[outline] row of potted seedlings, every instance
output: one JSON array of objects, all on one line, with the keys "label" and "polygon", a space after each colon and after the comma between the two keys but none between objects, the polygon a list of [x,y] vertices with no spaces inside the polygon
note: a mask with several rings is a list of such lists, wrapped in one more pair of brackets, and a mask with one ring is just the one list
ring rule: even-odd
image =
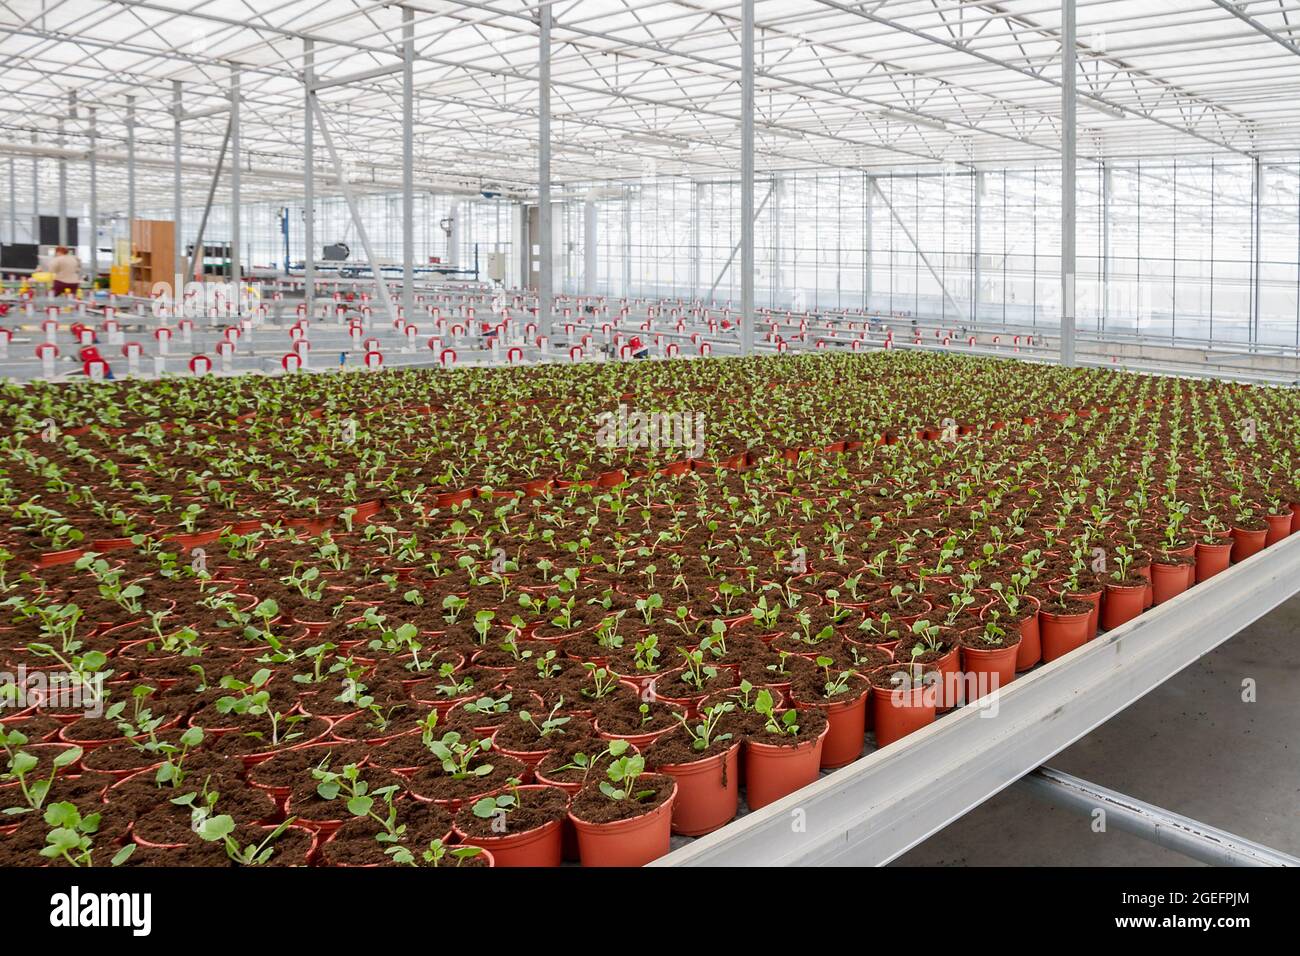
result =
[{"label": "row of potted seedlings", "polygon": [[[1,444],[0,504],[11,516],[0,551],[2,667],[29,679],[0,702],[7,770],[0,778],[0,861],[20,865],[524,865],[644,863],[667,852],[671,835],[697,836],[778,799],[1063,655],[1289,535],[1299,520],[1287,391],[911,355],[720,361],[540,370],[537,384],[516,372],[317,377],[306,384],[214,379],[206,403],[198,384],[120,383],[94,413],[79,389],[9,392],[18,426]],[[711,406],[705,447],[609,448],[593,442],[603,412],[634,401],[683,415]],[[553,473],[520,465],[539,434]],[[149,520],[145,499],[188,523]],[[286,425],[282,414],[296,399],[312,412]],[[544,401],[542,389],[582,402]]]}]

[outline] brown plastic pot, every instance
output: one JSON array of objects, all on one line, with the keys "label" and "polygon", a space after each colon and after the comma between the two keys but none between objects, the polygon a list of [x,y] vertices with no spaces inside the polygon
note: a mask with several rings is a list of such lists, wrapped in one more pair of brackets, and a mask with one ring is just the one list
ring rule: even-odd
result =
[{"label": "brown plastic pot", "polygon": [[967,701],[971,702],[985,695],[981,687],[980,676],[986,677],[985,686],[990,693],[1012,682],[1016,676],[1019,651],[1022,641],[1014,645],[995,648],[980,648],[961,645],[962,665],[966,675],[965,685],[968,691]]},{"label": "brown plastic pot", "polygon": [[677,794],[675,781],[673,791],[665,802],[647,813],[632,818],[604,823],[593,823],[582,820],[570,812],[569,817],[577,832],[580,858],[583,866],[598,867],[640,867],[666,854],[670,848],[673,809]]},{"label": "brown plastic pot", "polygon": [[1043,662],[1048,663],[1080,647],[1089,640],[1093,611],[1084,612],[1076,614],[1058,614],[1045,610],[1039,612]]},{"label": "brown plastic pot", "polygon": [[1146,605],[1145,601],[1148,585],[1142,584],[1129,585],[1112,583],[1106,583],[1106,597],[1103,605],[1102,624],[1106,630],[1111,630],[1134,619],[1142,613]]},{"label": "brown plastic pot", "polygon": [[1195,563],[1181,564],[1166,564],[1156,561],[1152,566],[1152,587],[1154,604],[1159,605],[1179,595],[1194,583]]},{"label": "brown plastic pot", "polygon": [[818,709],[826,716],[828,723],[827,733],[821,750],[820,769],[836,769],[852,762],[862,755],[865,737],[868,702],[871,690],[869,685],[858,696],[850,700],[827,702],[811,702],[794,700],[794,706],[798,709]]},{"label": "brown plastic pot", "polygon": [[[559,867],[563,859],[563,825],[566,819],[555,819],[531,830],[488,837],[468,835],[457,826],[452,829],[461,844],[479,847],[490,852],[497,867]],[[529,785],[518,788],[522,792],[553,789],[543,785]]]},{"label": "brown plastic pot", "polygon": [[828,724],[816,738],[806,739],[792,746],[780,746],[753,740],[747,741],[745,766],[746,800],[750,810],[757,810],[813,782],[818,776],[823,745],[830,728]]},{"label": "brown plastic pot", "polygon": [[731,821],[737,813],[739,801],[738,758],[741,742],[737,741],[725,751],[690,763],[657,765],[654,771],[674,777],[677,793],[672,814],[672,832],[686,836],[698,836],[711,832]]},{"label": "brown plastic pot", "polygon": [[1265,519],[1268,525],[1265,542],[1265,546],[1270,546],[1288,537],[1292,532],[1293,513],[1289,511],[1283,513],[1266,515]]},{"label": "brown plastic pot", "polygon": [[[937,712],[936,706],[939,688],[923,681],[919,686],[891,689],[880,688],[873,683],[871,701],[877,748],[885,747],[933,722]],[[888,665],[881,670],[895,670],[895,665]]]},{"label": "brown plastic pot", "polygon": [[1265,546],[1268,532],[1268,528],[1256,529],[1245,529],[1233,527],[1232,534],[1231,561],[1235,563],[1245,560],[1261,551]]},{"label": "brown plastic pot", "polygon": [[1195,583],[1200,583],[1220,573],[1228,568],[1234,544],[1229,541],[1214,543],[1209,543],[1198,541],[1195,547]]}]

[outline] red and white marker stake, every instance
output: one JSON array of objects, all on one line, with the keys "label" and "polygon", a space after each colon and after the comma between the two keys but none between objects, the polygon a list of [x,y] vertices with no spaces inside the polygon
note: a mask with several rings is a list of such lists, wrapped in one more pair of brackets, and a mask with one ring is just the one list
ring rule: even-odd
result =
[{"label": "red and white marker stake", "polygon": [[169,344],[173,336],[173,330],[169,327],[163,326],[154,330],[154,336],[156,340],[158,354],[164,356],[168,354],[169,350]]},{"label": "red and white marker stake", "polygon": [[376,348],[368,350],[365,354],[364,362],[367,369],[373,370],[377,370],[382,367],[384,359],[382,353]]},{"label": "red and white marker stake", "polygon": [[231,371],[231,367],[234,350],[234,343],[227,339],[216,343],[215,349],[220,360],[222,371],[227,372]]},{"label": "red and white marker stake", "polygon": [[42,373],[45,378],[54,378],[54,362],[60,353],[58,346],[50,342],[38,344],[35,349],[36,357],[42,361]]},{"label": "red and white marker stake", "polygon": [[293,373],[299,371],[303,364],[301,356],[295,352],[285,353],[281,360],[282,369],[287,373]]},{"label": "red and white marker stake", "polygon": [[454,348],[447,348],[442,350],[439,359],[441,364],[445,367],[454,366],[457,362],[457,354]]},{"label": "red and white marker stake", "polygon": [[139,342],[132,341],[124,344],[121,349],[123,355],[127,358],[128,366],[128,374],[133,375],[138,374],[139,370],[139,361],[144,349]]},{"label": "red and white marker stake", "polygon": [[108,369],[108,365],[103,359],[95,359],[83,362],[83,372],[87,377],[93,381],[102,381],[107,377]]},{"label": "red and white marker stake", "polygon": [[522,362],[523,358],[523,350],[517,346],[512,346],[507,351],[506,359],[509,364],[517,364]]},{"label": "red and white marker stake", "polygon": [[200,354],[192,357],[188,363],[191,373],[196,376],[200,376],[209,373],[212,368],[212,360],[206,355]]}]

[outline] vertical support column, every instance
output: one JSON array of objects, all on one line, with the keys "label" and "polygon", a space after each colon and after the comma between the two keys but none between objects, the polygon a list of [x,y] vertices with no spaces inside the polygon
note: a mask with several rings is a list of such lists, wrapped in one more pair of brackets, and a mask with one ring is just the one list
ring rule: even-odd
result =
[{"label": "vertical support column", "polygon": [[1062,72],[1062,140],[1061,279],[1062,291],[1060,349],[1060,363],[1066,367],[1075,365],[1075,281],[1076,259],[1076,73],[1076,0],[1062,0],[1061,68]]},{"label": "vertical support column", "polygon": [[413,69],[415,49],[414,34],[414,9],[403,6],[403,66],[402,73],[403,85],[402,100],[403,118],[402,141],[402,234],[403,280],[402,298],[404,314],[408,322],[414,317],[414,231],[413,130],[414,119],[413,108]]},{"label": "vertical support column", "polygon": [[1259,156],[1255,155],[1253,159],[1252,212],[1252,281],[1250,343],[1255,346],[1259,343],[1261,327],[1261,259],[1261,242],[1262,238],[1261,221],[1261,211],[1263,188],[1263,165]]},{"label": "vertical support column", "polygon": [[[61,155],[58,161],[58,177],[57,184],[58,244],[67,246],[69,239],[69,234],[67,222],[67,158]],[[59,119],[58,124],[58,145],[62,150],[66,145],[64,119]],[[75,101],[70,94],[70,103],[74,105]],[[75,105],[71,107],[75,111]]]},{"label": "vertical support column", "polygon": [[982,211],[982,198],[985,187],[984,172],[977,170],[973,175],[972,189],[973,193],[972,283],[970,313],[970,321],[973,325],[979,322],[979,305],[982,281]]},{"label": "vertical support column", "polygon": [[[456,269],[460,268],[460,249],[463,237],[461,219],[465,205],[464,201],[454,198],[449,206],[450,232],[448,236],[447,263],[450,268]],[[526,284],[526,278],[529,271],[527,265],[531,258],[531,251],[528,247],[528,235],[526,216],[523,231],[524,256],[523,261],[525,265],[523,273],[524,279],[520,285]]]},{"label": "vertical support column", "polygon": [[866,175],[864,189],[864,265],[865,269],[864,284],[864,308],[870,309],[874,282],[873,271],[874,265],[873,258],[874,204],[873,200],[875,192],[874,179],[871,175]]},{"label": "vertical support column", "polygon": [[550,185],[551,144],[550,139],[550,69],[552,12],[549,3],[540,7],[539,14],[539,38],[538,61],[539,87],[538,245],[540,254],[538,288],[538,325],[540,332],[548,337],[552,336],[552,270],[553,266]]},{"label": "vertical support column", "polygon": [[88,231],[89,261],[89,283],[90,295],[93,299],[95,283],[98,276],[98,227],[99,223],[97,193],[97,148],[96,109],[92,106],[89,110],[89,142],[88,163],[89,185],[89,227]]},{"label": "vertical support column", "polygon": [[742,155],[741,160],[741,295],[740,338],[742,355],[752,355],[754,350],[754,181],[754,14],[755,0],[742,0],[742,24],[741,33],[742,71],[740,117]]},{"label": "vertical support column", "polygon": [[1112,244],[1111,235],[1112,172],[1110,164],[1102,160],[1101,229],[1101,297],[1098,333],[1104,333],[1109,312],[1110,294]]},{"label": "vertical support column", "polygon": [[[183,109],[182,86],[180,81],[173,81],[172,87],[173,93],[173,211],[175,248],[174,253],[178,274],[185,273],[194,274],[192,266],[181,267],[184,254],[182,192],[182,125]],[[177,288],[172,292],[176,301],[181,302],[184,292],[183,288]],[[201,249],[195,251],[201,255]]]},{"label": "vertical support column", "polygon": [[241,174],[240,121],[241,99],[239,69],[237,65],[231,67],[230,115],[230,138],[231,164],[230,275],[231,291],[235,304],[236,316],[242,315],[243,297],[242,293],[241,256]]},{"label": "vertical support column", "polygon": [[590,296],[597,295],[598,244],[597,233],[598,216],[595,201],[588,197],[584,202],[583,249],[584,247],[583,285],[584,293]]},{"label": "vertical support column", "polygon": [[127,103],[127,208],[128,230],[129,236],[130,224],[136,217],[136,197],[135,132],[136,123],[135,118],[135,96],[127,96]]},{"label": "vertical support column", "polygon": [[[34,153],[32,160],[32,205],[31,240],[33,244],[40,245],[40,189],[39,160]],[[34,147],[37,142],[37,136],[34,132],[30,138]]]},{"label": "vertical support column", "polygon": [[16,174],[15,160],[11,157],[8,161],[9,185],[9,217],[10,221],[9,234],[9,241],[17,244],[16,188],[15,178]]},{"label": "vertical support column", "polygon": [[702,267],[701,269],[702,247],[701,222],[702,214],[702,203],[704,184],[699,182],[693,182],[691,191],[692,197],[691,228],[690,238],[692,253],[690,276],[690,299],[698,299],[701,292]]},{"label": "vertical support column", "polygon": [[314,259],[315,231],[314,181],[315,177],[314,144],[314,123],[311,110],[312,86],[315,82],[314,69],[314,40],[305,37],[304,43],[304,190],[303,213],[304,261],[304,298],[308,319],[314,315],[315,263]]},{"label": "vertical support column", "polygon": [[632,285],[631,278],[632,273],[631,234],[631,210],[632,204],[630,187],[624,186],[624,210],[622,240],[622,296],[630,298]]},{"label": "vertical support column", "polygon": [[781,239],[783,232],[781,220],[785,187],[785,177],[779,172],[773,171],[770,191],[772,210],[770,217],[772,242],[771,257],[771,285],[769,291],[769,305],[773,308],[780,307],[784,292],[783,288],[781,264]]}]

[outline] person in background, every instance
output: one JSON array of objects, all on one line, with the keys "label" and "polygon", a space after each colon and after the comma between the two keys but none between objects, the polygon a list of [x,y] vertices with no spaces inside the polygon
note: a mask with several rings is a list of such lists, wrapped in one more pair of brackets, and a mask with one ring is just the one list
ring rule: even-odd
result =
[{"label": "person in background", "polygon": [[647,357],[649,353],[649,349],[638,336],[634,335],[628,342],[633,359],[643,359]]},{"label": "person in background", "polygon": [[58,246],[55,250],[55,254],[50,263],[50,268],[53,278],[52,292],[54,296],[69,294],[74,296],[78,293],[81,282],[81,263],[77,256],[68,248],[64,246]]}]

